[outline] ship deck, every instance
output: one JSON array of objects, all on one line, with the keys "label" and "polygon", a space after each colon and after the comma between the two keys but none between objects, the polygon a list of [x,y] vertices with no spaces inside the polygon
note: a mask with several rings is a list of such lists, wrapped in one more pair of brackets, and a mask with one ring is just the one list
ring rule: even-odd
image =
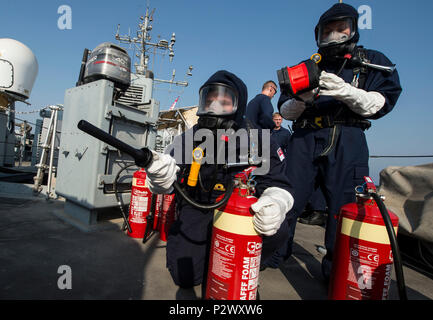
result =
[{"label": "ship deck", "polygon": [[[116,299],[125,300],[173,300],[181,298],[166,268],[165,259],[166,243],[160,240],[157,233],[144,245],[141,240],[128,237],[121,229],[123,221],[120,216],[102,221],[92,226],[85,226],[65,215],[63,209],[65,202],[61,200],[47,200],[41,195],[37,197],[31,195],[31,185],[21,185],[19,192],[14,191],[11,183],[2,183],[0,190],[0,299],[61,299],[96,300]],[[277,269],[266,269],[260,273],[259,288],[261,300],[327,300],[327,288],[321,274],[320,262],[323,256],[316,247],[323,245],[324,227],[298,224],[296,232],[293,255]],[[433,300],[433,279],[405,266],[404,269],[408,298],[418,300]],[[58,283],[62,278],[63,272],[60,266],[69,266],[71,273],[71,288],[60,289]],[[389,299],[394,300],[399,299],[394,274]],[[195,288],[197,298],[201,297],[200,287]]]}]

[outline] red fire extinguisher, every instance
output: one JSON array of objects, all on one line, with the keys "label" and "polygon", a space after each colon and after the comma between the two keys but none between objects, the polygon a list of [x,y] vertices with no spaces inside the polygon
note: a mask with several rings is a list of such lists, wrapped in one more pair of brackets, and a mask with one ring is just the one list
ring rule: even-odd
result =
[{"label": "red fire extinguisher", "polygon": [[159,231],[159,227],[161,215],[163,199],[163,195],[161,194],[156,194],[156,202],[155,204],[153,226],[152,230],[157,231]]},{"label": "red fire extinguisher", "polygon": [[134,173],[132,183],[131,198],[130,203],[128,220],[131,227],[131,233],[128,229],[128,236],[135,238],[143,238],[146,230],[147,220],[147,216],[149,215],[151,204],[151,199],[152,195],[149,189],[146,185],[146,171],[142,168]]},{"label": "red fire extinguisher", "polygon": [[159,222],[158,229],[160,233],[160,240],[167,242],[168,232],[171,226],[175,219],[175,212],[176,208],[175,203],[175,195],[173,194],[164,194],[162,204],[161,215],[159,219]]},{"label": "red fire extinguisher", "polygon": [[[330,282],[329,291],[329,299],[344,300],[376,300],[387,299],[390,285],[392,268],[395,255],[391,243],[388,231],[393,229],[396,234],[398,226],[398,217],[391,211],[383,212],[384,206],[376,192],[375,186],[371,178],[365,177],[365,188],[357,189],[357,203],[346,204],[340,209]],[[384,213],[389,215],[389,220],[384,218]],[[381,209],[378,205],[382,205]]]},{"label": "red fire extinguisher", "polygon": [[250,210],[251,205],[255,203],[258,199],[250,194],[250,187],[242,183],[240,178],[239,182],[225,206],[215,210],[210,251],[209,269],[207,278],[206,299],[225,300],[256,300],[262,244],[262,238],[255,230],[253,224],[253,215]]}]

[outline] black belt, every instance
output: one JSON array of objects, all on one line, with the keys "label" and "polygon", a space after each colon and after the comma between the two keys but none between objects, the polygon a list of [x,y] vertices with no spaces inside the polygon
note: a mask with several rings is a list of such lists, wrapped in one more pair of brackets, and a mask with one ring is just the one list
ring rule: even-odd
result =
[{"label": "black belt", "polygon": [[294,122],[292,128],[293,130],[306,128],[309,129],[317,129],[334,127],[336,125],[342,125],[349,126],[358,127],[364,130],[371,128],[371,122],[368,120],[352,118],[348,118],[340,119],[339,118],[335,119],[331,116],[317,116],[319,117],[305,118],[299,119]]}]

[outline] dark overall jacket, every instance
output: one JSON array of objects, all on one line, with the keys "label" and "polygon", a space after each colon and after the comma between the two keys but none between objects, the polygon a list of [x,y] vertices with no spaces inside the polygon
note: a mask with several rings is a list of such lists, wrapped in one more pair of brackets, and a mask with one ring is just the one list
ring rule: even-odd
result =
[{"label": "dark overall jacket", "polygon": [[[331,97],[321,96],[299,116],[293,125],[294,132],[288,148],[287,165],[287,175],[294,189],[295,204],[288,216],[290,227],[290,240],[286,247],[280,249],[280,257],[286,258],[290,255],[297,217],[301,214],[313,191],[315,184],[319,184],[325,197],[329,211],[325,239],[325,243],[328,253],[328,259],[332,256],[336,227],[336,217],[342,205],[355,201],[354,187],[363,183],[363,177],[369,174],[368,162],[369,154],[366,138],[364,132],[369,126],[369,119],[377,119],[382,117],[393,109],[402,90],[400,84],[397,69],[391,74],[372,69],[355,70],[348,64],[339,76],[347,82],[355,84],[357,79],[362,90],[380,92],[385,98],[385,105],[375,114],[366,118],[355,113],[343,103]],[[374,64],[390,66],[391,62],[381,53],[377,51],[364,49],[367,59]],[[319,65],[325,71],[335,73],[340,69],[341,64]],[[278,108],[291,97],[282,93],[278,103]]]},{"label": "dark overall jacket", "polygon": [[[176,201],[178,216],[169,231],[167,246],[167,266],[175,284],[184,287],[191,287],[199,284],[206,280],[206,275],[213,217],[214,210],[205,210],[197,208],[188,203],[176,192]],[[186,188],[185,184],[190,168],[192,150],[198,145],[204,142],[204,138],[197,141],[191,141],[199,128],[197,124],[188,131],[177,137],[169,148],[171,154],[176,160],[177,164],[181,169],[178,175],[178,181],[185,189],[189,196],[199,203],[208,204],[214,203],[218,196],[223,194],[222,188],[226,188],[231,179],[238,173],[250,166],[245,164],[227,168],[222,164],[216,164],[202,163],[200,170],[197,187]],[[256,192],[255,196],[259,197],[264,190],[269,187],[278,187],[293,193],[290,183],[284,173],[285,169],[284,164],[278,153],[279,146],[272,138],[266,142],[261,140],[261,133],[258,131],[258,156],[264,143],[269,144],[269,171],[265,174],[255,176],[256,186]],[[223,83],[235,88],[239,93],[239,104],[235,118],[239,128],[246,128],[247,126],[243,116],[245,112],[247,92],[246,87],[240,79],[227,72],[223,71],[215,74],[207,81]],[[274,236],[264,237],[262,256],[270,255],[288,239],[288,226],[286,221]],[[217,149],[217,141],[222,138],[215,132],[208,131],[213,137],[216,151]],[[245,159],[244,154],[236,158],[239,165]],[[226,161],[229,156],[227,146],[225,146]],[[240,140],[236,144],[236,150],[240,149]],[[217,154],[210,157],[216,160]]]}]

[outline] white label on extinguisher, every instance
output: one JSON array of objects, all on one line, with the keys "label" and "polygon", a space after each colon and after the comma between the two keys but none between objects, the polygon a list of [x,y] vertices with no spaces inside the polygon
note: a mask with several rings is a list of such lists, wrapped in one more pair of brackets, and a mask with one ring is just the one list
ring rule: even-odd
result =
[{"label": "white label on extinguisher", "polygon": [[385,267],[385,274],[383,287],[382,294],[382,300],[386,300],[388,297],[390,284],[391,282],[391,274],[392,264],[387,264]]},{"label": "white label on extinguisher", "polygon": [[148,197],[145,197],[133,195],[132,197],[131,206],[131,211],[132,215],[130,221],[136,223],[145,223],[147,219],[143,216],[143,212],[147,212],[148,204]]},{"label": "white label on extinguisher", "polygon": [[360,261],[360,262],[365,265],[376,266],[376,268],[379,264],[379,255],[376,248],[368,247],[356,244],[354,244],[352,249],[351,250],[351,259],[356,261]]},{"label": "white label on extinguisher", "polygon": [[358,284],[359,289],[363,290],[365,289],[370,290],[375,280],[375,275],[372,268],[378,265],[378,256],[376,248],[369,247],[357,244],[353,244],[353,245],[350,251],[351,253],[351,263],[349,266],[348,280]]},{"label": "white label on extinguisher", "polygon": [[214,242],[214,256],[212,268],[211,270],[217,275],[223,279],[228,279],[232,277],[233,271],[233,267],[231,261],[234,255],[234,251],[233,240],[228,238],[217,235],[216,239]]},{"label": "white label on extinguisher", "polygon": [[259,261],[260,257],[243,257],[242,272],[241,280],[240,296],[240,300],[254,300],[256,293],[255,289],[256,289],[258,282],[259,265]]},{"label": "white label on extinguisher", "polygon": [[[364,244],[353,243],[350,248],[350,262],[348,266],[348,274],[347,299],[386,299],[388,295],[389,291],[391,269],[392,265],[385,255],[385,260],[383,254],[384,252],[388,253],[387,250],[380,247],[373,247],[364,242]],[[386,245],[381,245],[386,247]]]}]

